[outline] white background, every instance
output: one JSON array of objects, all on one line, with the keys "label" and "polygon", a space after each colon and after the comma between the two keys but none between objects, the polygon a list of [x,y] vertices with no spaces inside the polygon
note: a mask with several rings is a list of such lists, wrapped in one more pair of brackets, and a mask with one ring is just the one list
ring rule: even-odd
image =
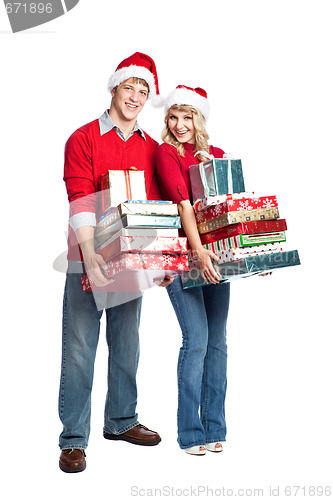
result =
[{"label": "white background", "polygon": [[[267,499],[271,488],[279,487],[279,497],[284,497],[285,486],[301,485],[297,498],[313,498],[309,486],[332,486],[332,361],[331,290],[332,72],[332,28],[329,1],[261,0],[156,2],[151,0],[119,2],[82,0],[70,13],[45,25],[26,32],[11,34],[4,8],[0,6],[1,84],[1,200],[2,228],[1,251],[2,272],[1,357],[1,487],[6,492],[2,498],[87,498],[124,499],[146,496],[165,486],[164,496],[190,496],[189,488],[211,488],[219,496],[241,495],[240,488],[255,496],[254,488],[263,488]],[[64,142],[77,127],[100,116],[111,101],[106,89],[108,78],[121,60],[137,51],[150,54],[156,63],[163,95],[179,84],[206,88],[212,105],[209,128],[211,143],[242,159],[246,188],[262,195],[277,194],[281,217],[288,219],[288,248],[298,248],[302,266],[277,272],[268,278],[253,278],[233,284],[228,329],[229,354],[227,412],[228,435],[224,453],[197,458],[185,454],[176,443],[176,364],[181,335],[165,290],[155,289],[146,292],[142,314],[138,412],[142,423],[160,432],[163,442],[152,449],[104,440],[102,435],[107,359],[103,322],[96,364],[92,414],[92,430],[87,454],[88,468],[83,474],[67,475],[58,470],[58,436],[61,430],[57,407],[60,366],[62,297],[65,274],[53,270],[53,260],[65,250],[68,208],[62,175]],[[147,106],[140,116],[140,125],[159,141],[164,112]]]}]

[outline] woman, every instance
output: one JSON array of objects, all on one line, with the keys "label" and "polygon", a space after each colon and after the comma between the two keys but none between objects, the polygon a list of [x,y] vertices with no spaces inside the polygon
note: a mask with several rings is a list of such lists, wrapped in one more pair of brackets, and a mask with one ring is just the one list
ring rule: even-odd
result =
[{"label": "woman", "polygon": [[208,145],[208,135],[205,128],[205,124],[209,111],[209,105],[206,92],[202,89],[179,86],[166,98],[165,113],[165,127],[162,133],[163,144],[157,149],[157,169],[163,198],[177,203],[183,230],[188,239],[189,245],[197,256],[203,278],[210,286],[196,287],[184,290],[179,276],[166,288],[178,319],[182,332],[182,346],[180,350],[178,362],[178,444],[189,454],[204,455],[207,450],[217,452],[223,451],[222,443],[226,437],[225,408],[227,355],[226,336],[226,326],[229,303],[230,284],[221,284],[212,264],[212,260],[219,260],[216,255],[202,246],[192,206],[189,172],[189,167],[212,156],[220,158],[225,154],[221,149]]}]

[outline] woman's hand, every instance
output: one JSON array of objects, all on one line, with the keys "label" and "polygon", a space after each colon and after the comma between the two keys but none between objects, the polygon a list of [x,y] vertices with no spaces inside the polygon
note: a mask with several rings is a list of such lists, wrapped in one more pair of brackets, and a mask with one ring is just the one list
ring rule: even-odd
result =
[{"label": "woman's hand", "polygon": [[200,269],[201,273],[206,283],[210,283],[217,284],[221,281],[221,277],[215,270],[212,263],[212,259],[218,261],[219,259],[217,255],[213,252],[202,247],[193,252],[199,261]]},{"label": "woman's hand", "polygon": [[178,211],[181,218],[182,224],[191,248],[199,261],[201,273],[206,283],[211,283],[215,284],[219,283],[221,278],[214,269],[212,263],[212,259],[218,261],[219,259],[215,253],[209,250],[205,249],[202,245],[197,227],[195,215],[189,200],[183,200],[178,205]]}]

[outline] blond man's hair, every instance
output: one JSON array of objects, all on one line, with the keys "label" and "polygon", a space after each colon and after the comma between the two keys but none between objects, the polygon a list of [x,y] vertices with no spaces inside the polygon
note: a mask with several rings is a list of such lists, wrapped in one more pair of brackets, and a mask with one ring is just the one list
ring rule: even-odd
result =
[{"label": "blond man's hair", "polygon": [[[148,89],[148,95],[150,90],[148,83],[147,84],[146,80],[136,77],[131,77],[128,79],[124,81],[129,81],[129,83],[139,83],[144,86]],[[116,94],[116,92],[118,88],[119,85],[118,85],[111,90],[114,90]],[[123,83],[122,81],[121,83]]]},{"label": "blond man's hair", "polygon": [[[164,120],[165,126],[161,135],[163,142],[170,144],[176,147],[178,153],[181,157],[185,157],[185,150],[184,145],[177,140],[168,127],[168,121],[173,110],[182,112],[191,113],[192,115],[195,132],[194,153],[201,151],[206,152],[209,156],[209,147],[208,142],[209,136],[205,127],[206,123],[205,119],[200,111],[194,107],[189,105],[174,105],[169,108]],[[206,161],[207,158],[199,153],[197,157],[199,161]]]}]

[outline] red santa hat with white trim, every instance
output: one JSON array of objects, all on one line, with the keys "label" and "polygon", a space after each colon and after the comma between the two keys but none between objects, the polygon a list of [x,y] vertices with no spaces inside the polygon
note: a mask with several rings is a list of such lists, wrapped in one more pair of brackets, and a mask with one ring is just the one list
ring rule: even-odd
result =
[{"label": "red santa hat with white trim", "polygon": [[209,115],[210,107],[209,102],[207,98],[207,92],[203,89],[199,87],[193,88],[182,85],[178,85],[164,100],[164,109],[166,114],[173,105],[189,105],[194,107],[200,111],[206,120],[208,119]]},{"label": "red santa hat with white trim", "polygon": [[152,58],[145,54],[137,52],[132,55],[121,62],[109,79],[108,85],[108,89],[111,93],[111,90],[126,80],[133,77],[139,78],[145,80],[149,87],[149,97],[153,98],[159,95],[159,89],[157,73],[155,64]]}]

